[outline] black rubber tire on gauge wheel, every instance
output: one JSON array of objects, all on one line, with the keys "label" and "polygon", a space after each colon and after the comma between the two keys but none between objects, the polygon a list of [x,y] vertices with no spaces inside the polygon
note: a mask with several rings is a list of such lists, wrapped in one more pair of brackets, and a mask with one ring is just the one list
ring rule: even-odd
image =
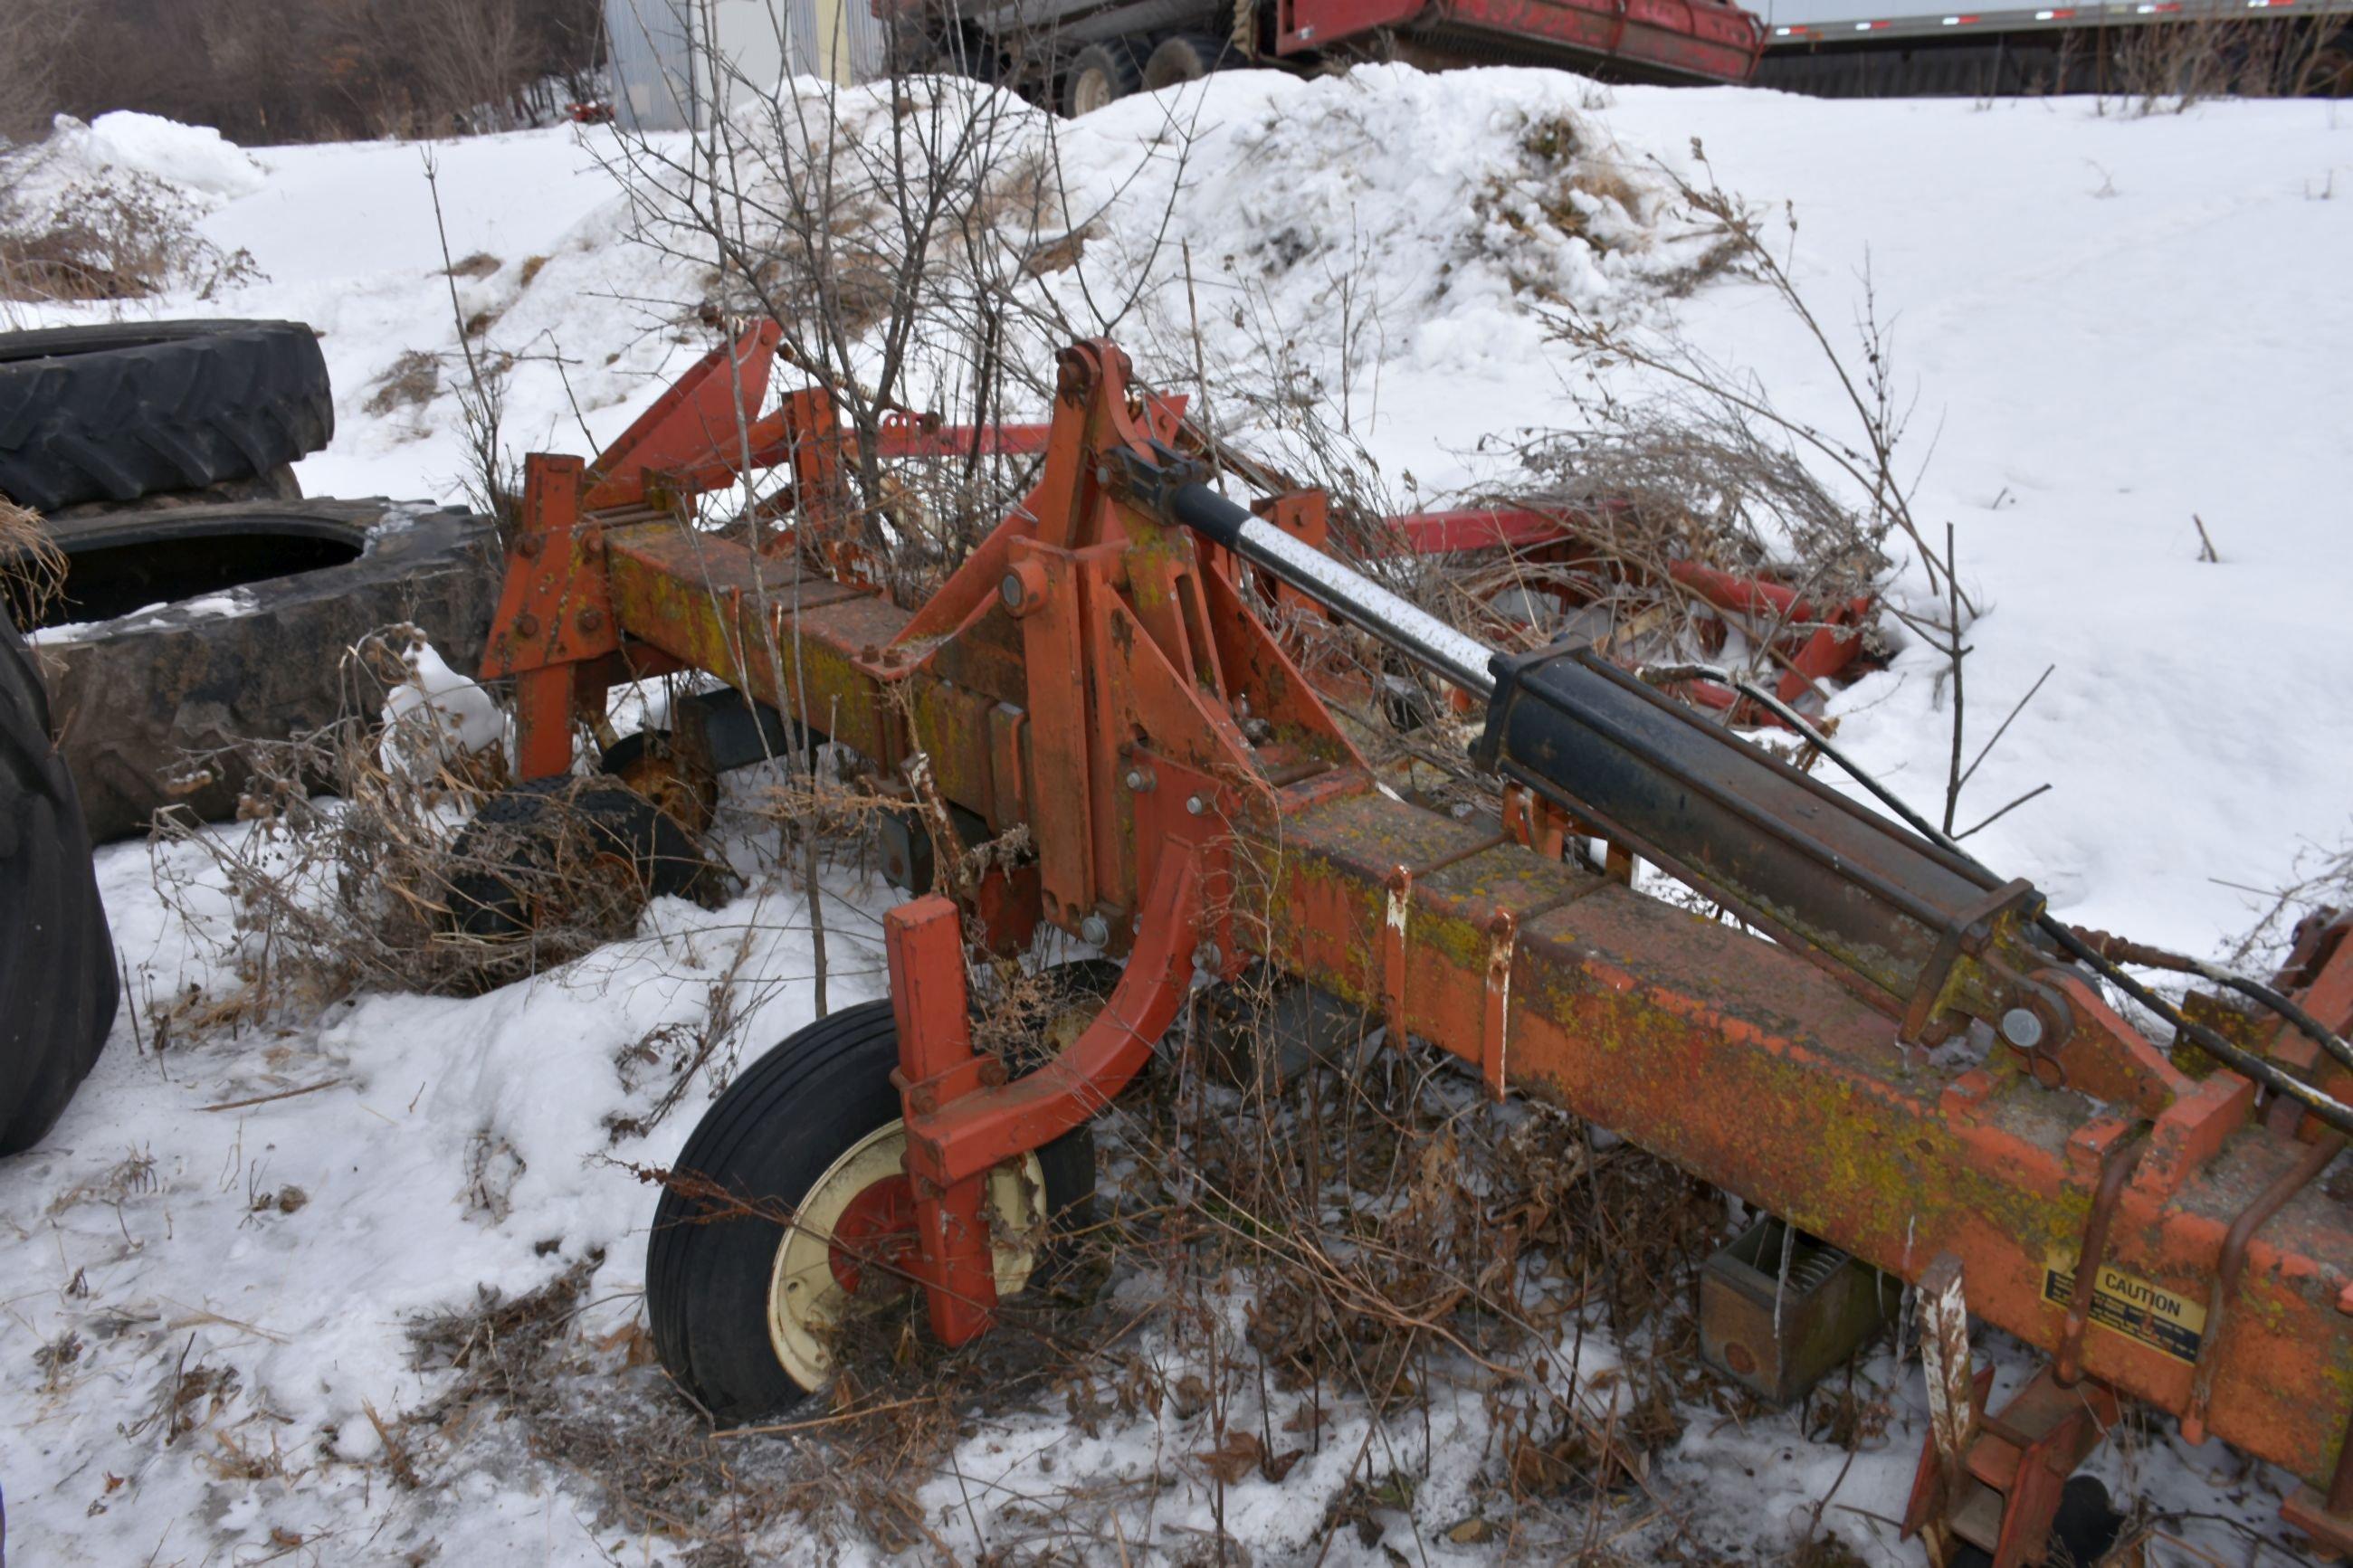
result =
[{"label": "black rubber tire on gauge wheel", "polygon": [[1154,47],[1142,68],[1142,89],[1151,91],[1201,79],[1214,72],[1234,52],[1230,40],[1202,33],[1179,33],[1164,38]]},{"label": "black rubber tire on gauge wheel", "polygon": [[1063,113],[1073,119],[1137,92],[1142,81],[1141,68],[1133,49],[1122,40],[1087,44],[1075,54],[1063,76],[1061,93]]},{"label": "black rubber tire on gauge wheel", "polygon": [[[786,1038],[743,1073],[710,1108],[674,1163],[679,1176],[713,1184],[735,1201],[724,1206],[666,1185],[653,1221],[647,1258],[647,1299],[656,1353],[675,1382],[724,1426],[786,1411],[817,1390],[796,1380],[775,1350],[768,1325],[771,1286],[787,1228],[763,1215],[797,1213],[823,1178],[866,1139],[900,1121],[902,1106],[890,1075],[898,1063],[898,1037],[891,1005],[886,999],[838,1010]],[[1095,1173],[1092,1133],[1082,1126],[1037,1152],[1048,1224],[1059,1231],[1078,1228],[1092,1206]]]},{"label": "black rubber tire on gauge wheel", "polygon": [[333,406],[328,372],[315,335],[306,324],[284,321],[195,321],[120,323],[0,334],[0,494],[43,512],[90,500],[126,502],[160,492],[185,490],[261,475],[325,447],[334,429]]},{"label": "black rubber tire on gauge wheel", "polygon": [[119,1002],[117,967],[72,779],[53,748],[46,692],[28,650],[5,610],[0,610],[0,1156],[29,1150],[50,1130],[100,1053]]}]

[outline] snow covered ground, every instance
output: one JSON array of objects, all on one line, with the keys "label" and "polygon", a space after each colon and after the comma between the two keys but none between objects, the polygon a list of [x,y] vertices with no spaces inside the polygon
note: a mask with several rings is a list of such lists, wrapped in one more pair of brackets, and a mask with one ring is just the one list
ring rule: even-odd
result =
[{"label": "snow covered ground", "polygon": [[[1971,748],[2048,666],[2051,679],[1968,786],[1964,823],[2045,782],[2053,787],[1972,841],[1989,863],[2036,879],[2067,919],[2205,953],[2227,943],[2274,886],[2353,826],[2353,619],[2352,358],[2353,115],[2322,103],[2231,103],[2135,119],[2081,101],[1824,102],[1763,92],[1599,89],[1556,72],[1488,71],[1432,78],[1387,67],[1313,83],[1241,73],[1189,90],[1175,111],[1193,132],[1182,171],[1163,157],[1171,106],[1134,100],[1057,132],[1078,203],[1172,204],[1169,235],[1193,250],[1212,393],[1243,384],[1267,320],[1306,340],[1386,475],[1427,497],[1505,477],[1479,437],[1567,420],[1588,369],[1546,341],[1529,280],[1586,309],[1667,322],[1798,414],[1838,425],[1838,391],[1799,326],[1751,283],[1723,276],[1678,299],[1651,285],[1687,257],[1660,212],[1598,213],[1599,249],[1497,228],[1532,121],[1567,114],[1641,191],[1651,156],[1688,174],[1695,137],[1725,187],[1797,225],[1786,240],[1799,285],[1835,337],[1858,315],[1867,278],[1915,413],[1916,516],[1956,528],[1964,582],[1986,612],[1971,630]],[[369,995],[317,1019],[154,1049],[149,1005],[225,994],[234,914],[195,849],[126,846],[100,858],[130,996],[110,1052],[47,1144],[0,1167],[0,1471],[16,1561],[32,1563],[669,1562],[672,1549],[603,1521],[593,1489],[489,1437],[454,1482],[426,1493],[396,1485],[374,1423],[429,1401],[447,1374],[412,1371],[406,1323],[492,1289],[523,1291],[602,1250],[576,1329],[592,1341],[636,1319],[649,1193],[615,1162],[665,1163],[688,1131],[697,1098],[646,1138],[607,1136],[656,1093],[616,1061],[662,1024],[698,1021],[723,971],[758,976],[747,1039],[773,1041],[810,1016],[804,911],[777,891],[711,912],[664,901],[638,935],[548,977],[469,1001]],[[122,127],[93,150],[187,184],[214,245],[249,251],[267,279],[167,313],[287,316],[316,324],[339,390],[337,441],[300,468],[311,494],[456,495],[466,466],[453,399],[376,400],[406,352],[453,358],[459,344],[420,148],[392,144],[255,150],[249,177],[216,146]],[[458,284],[460,314],[495,313],[486,341],[525,358],[509,386],[508,439],[573,451],[612,436],[705,343],[692,273],[620,239],[609,131],[489,137],[433,147],[450,254],[495,263]],[[1909,1561],[1873,1517],[1899,1515],[1917,1425],[1905,1421],[1854,1463],[1782,1422],[1690,1427],[1652,1483],[1718,1524],[1714,1546],[1778,1551],[1835,1484],[1826,1523],[1871,1561]],[[978,1503],[944,1480],[923,1500],[965,1560],[1048,1448],[1107,1477],[1158,1464],[1150,1426],[1085,1445],[1054,1414],[997,1412],[955,1459]],[[1915,643],[1836,702],[1851,748],[1924,806],[1938,800],[1950,731],[1934,654]],[[1438,1425],[1430,1479],[1380,1550],[1341,1537],[1324,1562],[1467,1560],[1493,1548],[1446,1543],[1487,1436],[1473,1402]],[[2269,1527],[2272,1479],[2162,1436],[2100,1459],[2118,1489]],[[1346,1474],[1314,1466],[1234,1489],[1227,1521],[1264,1562],[1318,1557],[1303,1535]],[[835,1004],[875,990],[881,887],[844,876],[828,903]],[[1181,1476],[1114,1557],[1197,1553],[1211,1515],[1198,1477]],[[1357,331],[1344,362],[1335,321],[1345,276]],[[1117,274],[1121,230],[1107,221],[1095,265]],[[2244,1538],[2210,1526],[2208,1549],[2244,1561]],[[1890,593],[1926,597],[1916,563]],[[2221,558],[2201,562],[2198,517]]]}]

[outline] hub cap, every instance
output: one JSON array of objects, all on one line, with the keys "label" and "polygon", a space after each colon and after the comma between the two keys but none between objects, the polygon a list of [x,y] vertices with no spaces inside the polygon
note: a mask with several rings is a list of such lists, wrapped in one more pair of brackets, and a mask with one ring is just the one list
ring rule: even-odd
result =
[{"label": "hub cap", "polygon": [[1089,68],[1079,73],[1072,95],[1075,111],[1082,116],[1105,107],[1114,99],[1108,73],[1097,68]]},{"label": "hub cap", "polygon": [[[769,1336],[779,1363],[799,1385],[814,1392],[829,1380],[833,1361],[829,1342],[835,1330],[854,1314],[896,1299],[911,1288],[907,1271],[916,1256],[913,1194],[903,1170],[904,1124],[895,1120],[853,1145],[811,1186],[776,1253],[769,1295]],[[1034,1267],[1048,1215],[1042,1168],[1033,1153],[993,1169],[986,1179],[997,1295],[1006,1298],[1022,1289]]]}]

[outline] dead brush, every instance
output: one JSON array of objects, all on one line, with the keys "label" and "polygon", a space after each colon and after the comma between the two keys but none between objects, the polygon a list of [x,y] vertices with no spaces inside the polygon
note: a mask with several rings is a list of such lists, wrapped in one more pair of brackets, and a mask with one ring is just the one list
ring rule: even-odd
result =
[{"label": "dead brush", "polygon": [[722,1441],[668,1390],[642,1331],[633,1326],[594,1339],[581,1332],[578,1320],[590,1305],[587,1289],[605,1255],[591,1251],[533,1289],[512,1296],[483,1289],[468,1307],[417,1318],[408,1328],[413,1365],[447,1380],[432,1399],[395,1419],[377,1418],[394,1477],[413,1489],[437,1486],[501,1442],[586,1483],[605,1504],[597,1524],[657,1531],[688,1546],[698,1568],[749,1568],[751,1545],[797,1494],[784,1454]]},{"label": "dead brush", "polygon": [[[1789,664],[1783,651],[1830,624],[1784,614],[1736,617],[1677,578],[1678,567],[1697,566],[1789,586],[1801,605],[1841,606],[1871,596],[1890,568],[1882,545],[1888,524],[1873,524],[1829,493],[1787,447],[1771,442],[1754,422],[1694,404],[1609,405],[1597,409],[1594,426],[1534,437],[1516,447],[1516,462],[1530,479],[1480,499],[1551,516],[1560,521],[1567,542],[1529,551],[1470,552],[1447,563],[1443,576],[1461,597],[1462,614],[1479,617],[1508,647],[1569,637],[1594,643],[1629,667],[1693,660],[1724,663],[1767,684],[1778,683]],[[1874,626],[1862,630],[1865,658],[1887,651]]]},{"label": "dead brush", "polygon": [[69,563],[38,514],[0,496],[0,588],[9,617],[21,632],[43,626],[62,594]]},{"label": "dead brush", "polygon": [[[1548,1539],[1562,1520],[1583,1521],[1592,1500],[1640,1483],[1681,1430],[1683,1402],[1704,1383],[1691,1317],[1695,1267],[1726,1228],[1721,1200],[1670,1166],[1625,1145],[1600,1147],[1576,1120],[1526,1105],[1493,1106],[1437,1052],[1386,1050],[1282,1084],[1261,1071],[1235,1089],[1208,1087],[1198,1025],[1181,1048],[1196,1061],[1115,1114],[1117,1161],[1133,1163],[1103,1237],[1113,1274],[1153,1279],[1173,1363],[1191,1369],[1166,1398],[1184,1427],[1166,1440],[1202,1449],[1197,1465],[1212,1485],[1232,1484],[1244,1466],[1275,1481],[1303,1454],[1322,1450],[1334,1426],[1369,1420],[1359,1479],[1333,1500],[1324,1526],[1378,1542],[1377,1515],[1411,1508],[1418,1469],[1376,1451],[1419,1433],[1426,1454],[1433,1410],[1466,1393],[1487,1405],[1492,1433],[1484,1518],[1506,1517]],[[1579,1372],[1587,1327],[1616,1344],[1617,1365]],[[1491,1541],[1483,1523],[1461,1540]]]},{"label": "dead brush", "polygon": [[[363,990],[472,994],[554,966],[625,932],[636,907],[614,883],[610,866],[584,848],[593,837],[557,831],[554,853],[527,863],[504,851],[496,836],[480,836],[472,851],[460,854],[460,833],[506,777],[502,754],[453,752],[431,735],[404,752],[388,749],[381,715],[415,628],[401,626],[370,636],[343,659],[344,719],[290,742],[247,742],[234,760],[250,774],[239,805],[248,831],[224,834],[174,816],[161,825],[155,859],[156,884],[195,931],[206,930],[197,882],[166,849],[186,845],[227,887],[236,911],[228,942],[241,986],[228,1016],[305,1016]],[[528,931],[511,937],[470,937],[455,929],[451,888],[470,874],[496,874],[543,916]],[[427,727],[438,721],[428,708],[414,717]]]},{"label": "dead brush", "polygon": [[1652,281],[1671,295],[1683,296],[1738,261],[1738,245],[1710,215],[1675,204],[1673,191],[1625,163],[1616,148],[1571,114],[1557,112],[1529,119],[1516,142],[1517,166],[1489,176],[1470,196],[1469,209],[1476,223],[1471,248],[1499,263],[1514,292],[1548,305],[1564,305],[1575,282],[1575,268],[1565,266],[1560,247],[1578,241],[1599,258],[1620,253],[1659,252],[1649,270]]},{"label": "dead brush", "polygon": [[[199,213],[177,192],[152,175],[117,172],[104,179],[72,183],[47,200],[32,202],[13,192],[0,190],[0,297],[33,301],[107,301],[146,298],[169,291],[188,291],[208,300],[225,289],[267,280],[248,251],[222,252],[195,227]],[[21,181],[46,155],[37,148],[16,156],[8,172]]]}]

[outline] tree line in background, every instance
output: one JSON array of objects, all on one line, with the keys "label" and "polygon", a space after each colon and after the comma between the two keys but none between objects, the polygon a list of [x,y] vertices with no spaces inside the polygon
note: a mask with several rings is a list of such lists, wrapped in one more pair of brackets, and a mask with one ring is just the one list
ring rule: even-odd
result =
[{"label": "tree line in background", "polygon": [[235,142],[253,144],[499,130],[543,121],[588,94],[603,45],[600,0],[0,0],[0,137],[37,138],[58,111],[87,118],[116,109],[140,110],[216,128]]}]

